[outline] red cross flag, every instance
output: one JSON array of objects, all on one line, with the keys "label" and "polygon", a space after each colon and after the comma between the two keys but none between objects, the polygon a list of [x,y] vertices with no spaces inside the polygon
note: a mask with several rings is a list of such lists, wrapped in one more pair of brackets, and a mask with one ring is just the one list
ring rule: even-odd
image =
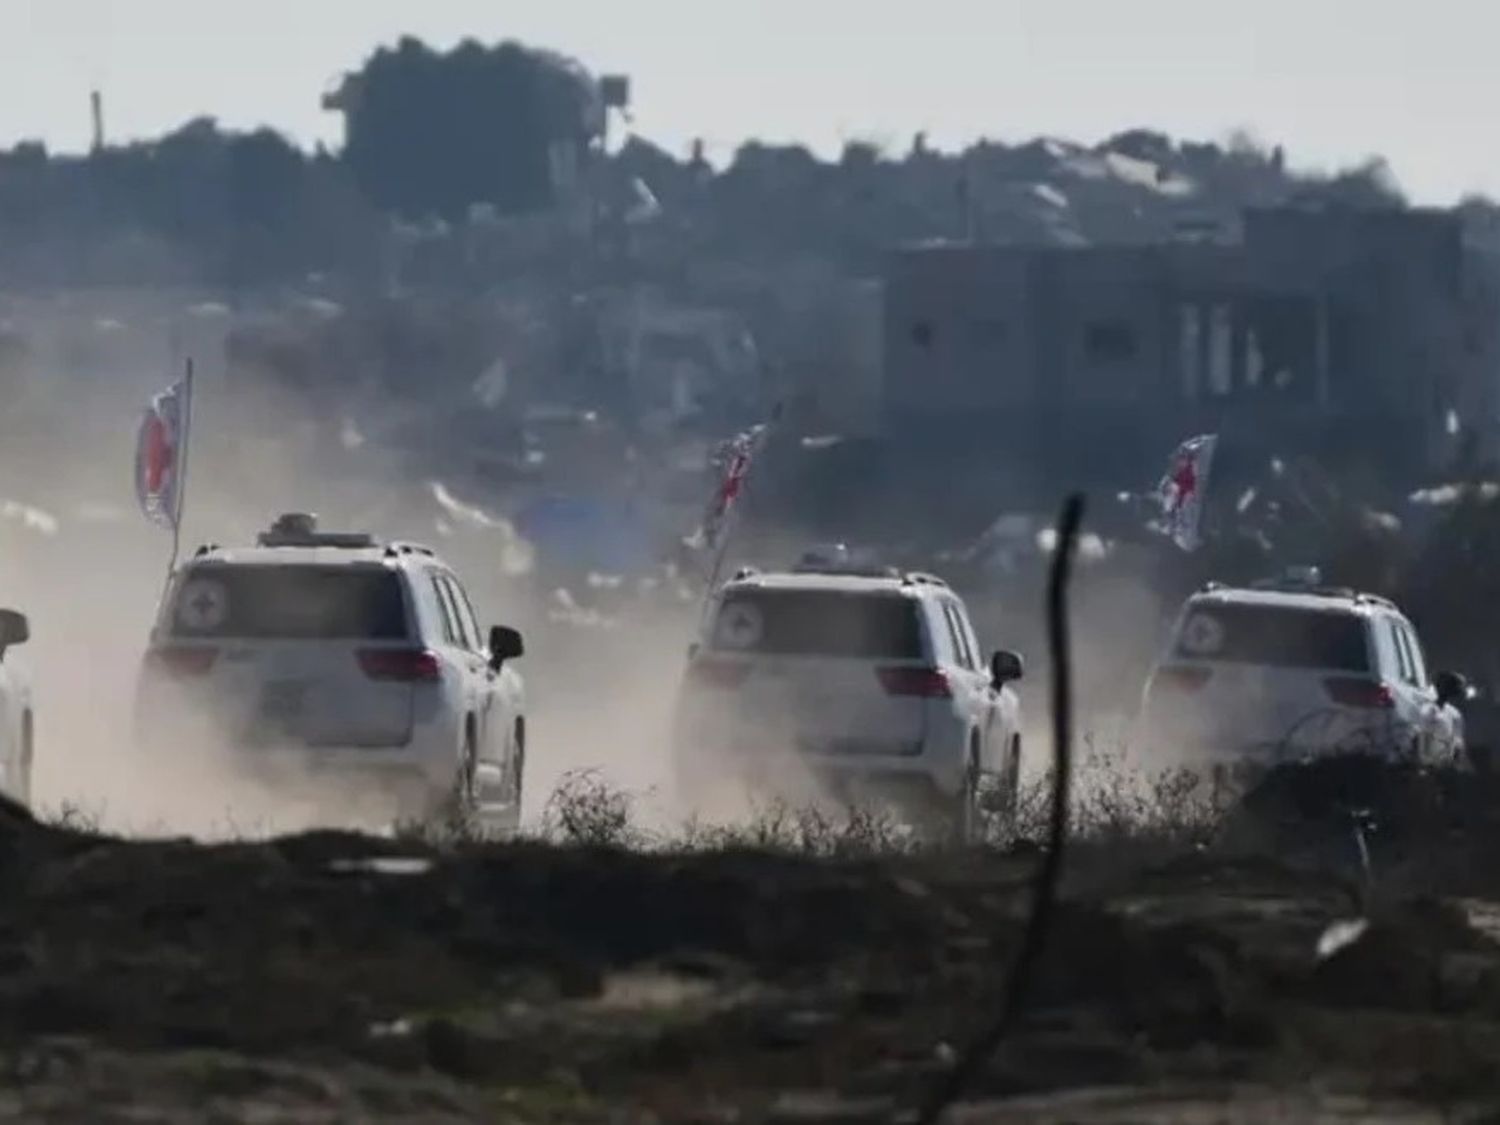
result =
[{"label": "red cross flag", "polygon": [[1195,551],[1202,543],[1201,528],[1204,498],[1218,435],[1200,435],[1185,442],[1174,452],[1167,472],[1158,486],[1157,494],[1161,507],[1164,532],[1184,551]]},{"label": "red cross flag", "polygon": [[190,381],[184,378],[153,397],[147,409],[139,431],[135,470],[136,487],[139,504],[146,519],[175,531],[181,512],[181,478],[184,470],[189,413]]},{"label": "red cross flag", "polygon": [[723,466],[722,475],[699,528],[689,541],[695,546],[712,548],[719,542],[729,515],[741,493],[753,459],[762,441],[767,427],[763,424],[739,434],[728,442],[717,458]]}]

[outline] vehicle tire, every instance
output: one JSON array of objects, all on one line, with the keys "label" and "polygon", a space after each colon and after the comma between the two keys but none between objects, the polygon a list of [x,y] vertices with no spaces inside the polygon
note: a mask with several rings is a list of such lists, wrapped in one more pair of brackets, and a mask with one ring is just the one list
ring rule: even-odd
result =
[{"label": "vehicle tire", "polygon": [[473,731],[471,727],[466,731],[464,745],[459,764],[448,790],[436,802],[435,817],[440,827],[458,836],[472,835],[477,823],[477,800],[475,791],[477,760],[477,749]]},{"label": "vehicle tire", "polygon": [[518,718],[515,725],[513,755],[512,759],[509,810],[501,829],[508,834],[514,834],[519,831],[523,811],[524,779],[526,755],[526,725],[524,719]]},{"label": "vehicle tire", "polygon": [[979,787],[980,775],[977,752],[971,749],[963,780],[957,793],[943,798],[938,802],[938,823],[934,825],[940,840],[951,847],[969,847],[982,841],[984,833],[984,821]]},{"label": "vehicle tire", "polygon": [[1007,751],[1001,781],[1001,790],[994,812],[1001,820],[1004,828],[1008,830],[1014,827],[1018,814],[1020,794],[1021,737],[1017,734],[1012,739]]}]

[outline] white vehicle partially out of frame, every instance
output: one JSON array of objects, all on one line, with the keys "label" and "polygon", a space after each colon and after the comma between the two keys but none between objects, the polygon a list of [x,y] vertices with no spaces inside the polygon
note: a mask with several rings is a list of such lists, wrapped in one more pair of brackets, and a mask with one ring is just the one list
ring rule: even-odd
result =
[{"label": "white vehicle partially out of frame", "polygon": [[1465,761],[1463,720],[1457,707],[1469,692],[1463,677],[1451,672],[1430,675],[1415,628],[1392,602],[1374,595],[1319,585],[1316,575],[1294,575],[1244,588],[1210,585],[1185,601],[1166,648],[1145,686],[1137,743],[1144,758],[1163,764],[1254,770],[1285,761],[1348,752],[1434,764],[1461,764]]},{"label": "white vehicle partially out of frame", "polygon": [[29,678],[10,652],[30,639],[29,621],[24,615],[14,610],[0,610],[0,790],[8,797],[22,804],[29,804],[31,799],[31,779],[35,738],[35,718],[33,697]]},{"label": "white vehicle partially out of frame", "polygon": [[839,796],[868,792],[891,798],[961,840],[976,838],[984,811],[1014,813],[1022,761],[1020,706],[1012,685],[1023,675],[1020,656],[1003,650],[984,663],[965,604],[947,584],[934,576],[811,560],[786,572],[742,572],[715,593],[688,663],[677,706],[673,749],[679,785],[689,800],[728,781],[773,791],[809,778]]},{"label": "white vehicle partially out of frame", "polygon": [[338,777],[354,790],[371,785],[397,798],[403,817],[481,817],[486,825],[513,830],[520,816],[526,748],[524,686],[512,663],[524,650],[516,630],[496,625],[485,640],[465,589],[455,573],[429,547],[379,541],[367,534],[320,533],[312,516],[285,515],[250,548],[204,547],[174,571],[143,661],[136,701],[136,740],[145,754],[164,739],[208,736],[228,750],[235,764],[254,774]]}]

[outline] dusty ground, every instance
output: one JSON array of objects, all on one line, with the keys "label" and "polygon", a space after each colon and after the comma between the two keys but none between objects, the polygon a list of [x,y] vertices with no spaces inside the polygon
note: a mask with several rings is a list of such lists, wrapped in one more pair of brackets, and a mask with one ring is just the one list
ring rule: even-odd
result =
[{"label": "dusty ground", "polygon": [[[873,856],[865,839],[799,856],[708,834],[675,851],[523,843],[443,847],[322,832],[240,843],[129,841],[0,809],[0,1117],[28,1121],[894,1121],[909,1111],[991,1010],[1020,929],[1035,855],[1024,850]],[[1251,831],[1209,848],[1200,829],[1141,839],[1139,804],[1105,786],[1084,800],[1095,840],[1071,854],[1065,897],[1023,1022],[953,1120],[1061,1121],[1500,1120],[1500,890],[1499,791],[1452,779],[1404,788],[1377,816],[1372,923],[1358,941],[1319,955],[1332,923],[1361,917],[1362,877],[1346,826]],[[160,379],[151,373],[96,407],[93,430],[7,449],[16,482],[49,445],[97,449],[98,458],[59,466],[49,495],[19,497],[61,513],[61,534],[0,537],[0,594],[33,614],[40,713],[39,798],[50,816],[74,806],[117,832],[235,835],[299,826],[282,803],[247,805],[197,747],[171,748],[148,762],[122,753],[117,735],[165,563],[162,535],[134,521],[127,476],[135,412]],[[548,789],[571,768],[600,768],[609,783],[647,791],[662,781],[664,716],[693,615],[652,628],[586,629],[567,643],[546,632],[545,587],[524,595],[492,565],[492,543],[444,542],[491,619],[527,627],[535,741],[528,767],[528,821],[546,821]],[[325,464],[241,439],[285,428],[234,415],[207,391],[189,539],[241,540],[286,506],[308,506],[338,523],[434,535],[431,514],[393,487],[385,510],[368,498],[387,476],[362,464],[364,487],[344,496]],[[1081,612],[1080,646],[1118,679],[1117,652],[1099,637],[1132,624]],[[658,833],[678,812],[642,798],[620,812]],[[102,495],[119,511],[95,525],[78,513]],[[609,816],[593,818],[605,840],[626,836]]]},{"label": "dusty ground", "polygon": [[[0,823],[0,1116],[27,1121],[897,1121],[989,1011],[1019,929],[1034,855],[1027,851],[807,858],[729,845],[656,852],[525,842],[447,846],[321,832],[247,844],[120,841],[4,811]],[[1440,814],[1403,820],[1376,847],[1377,890],[1365,935],[1338,951],[1318,953],[1331,923],[1360,916],[1360,871],[1328,838],[1261,836],[1259,857],[1181,843],[1107,841],[1078,847],[1024,1023],[952,1119],[982,1121],[1494,1120],[1500,1113],[1500,945],[1500,876],[1491,870],[1487,802],[1466,801],[1457,815],[1435,797]]]}]

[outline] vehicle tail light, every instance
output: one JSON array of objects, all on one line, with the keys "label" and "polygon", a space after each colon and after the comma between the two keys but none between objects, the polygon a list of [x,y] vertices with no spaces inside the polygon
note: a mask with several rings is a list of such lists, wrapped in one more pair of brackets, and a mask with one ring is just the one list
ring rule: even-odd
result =
[{"label": "vehicle tail light", "polygon": [[436,654],[427,649],[365,649],[358,653],[359,664],[369,679],[385,682],[430,682],[439,680],[441,676],[441,664]]},{"label": "vehicle tail light", "polygon": [[1379,681],[1357,677],[1337,677],[1324,680],[1325,692],[1338,705],[1367,709],[1388,709],[1393,707],[1395,702],[1394,695],[1389,685]]},{"label": "vehicle tail light", "polygon": [[689,676],[695,682],[704,686],[723,689],[733,689],[739,687],[747,677],[750,671],[750,664],[743,661],[724,660],[712,658],[699,658],[689,666]]},{"label": "vehicle tail light", "polygon": [[1187,665],[1177,665],[1159,668],[1155,678],[1155,686],[1159,689],[1172,689],[1184,692],[1196,692],[1205,686],[1212,676],[1212,670],[1206,667]]},{"label": "vehicle tail light", "polygon": [[887,694],[901,697],[951,698],[951,686],[942,670],[926,667],[894,666],[879,669],[877,674]]},{"label": "vehicle tail light", "polygon": [[177,677],[197,676],[207,674],[215,664],[218,654],[217,647],[194,645],[165,645],[149,649],[147,656],[150,666]]}]

